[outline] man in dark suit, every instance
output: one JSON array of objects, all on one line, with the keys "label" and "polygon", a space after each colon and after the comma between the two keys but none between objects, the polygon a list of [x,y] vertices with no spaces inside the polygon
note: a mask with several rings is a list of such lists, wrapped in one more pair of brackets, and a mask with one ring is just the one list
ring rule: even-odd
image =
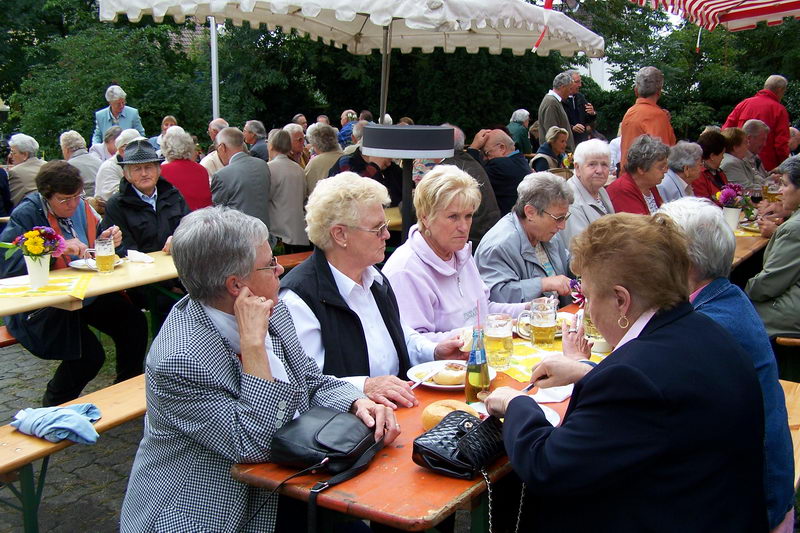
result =
[{"label": "man in dark suit", "polygon": [[467,151],[472,157],[483,165],[494,191],[501,216],[507,214],[514,205],[517,199],[517,187],[524,177],[532,172],[524,155],[515,149],[514,142],[508,134],[501,130],[480,130],[475,136]]},{"label": "man in dark suit", "polygon": [[224,167],[213,175],[211,184],[212,200],[215,205],[222,205],[233,208],[259,219],[269,228],[270,223],[269,208],[270,172],[266,162],[244,152],[244,135],[238,128],[228,127],[219,132],[215,142],[220,159]]},{"label": "man in dark suit", "polygon": [[563,99],[561,103],[567,115],[573,134],[575,146],[590,138],[589,133],[589,126],[596,120],[597,116],[593,106],[579,90],[582,85],[581,75],[576,70],[566,71],[571,74],[573,81],[568,98]]}]

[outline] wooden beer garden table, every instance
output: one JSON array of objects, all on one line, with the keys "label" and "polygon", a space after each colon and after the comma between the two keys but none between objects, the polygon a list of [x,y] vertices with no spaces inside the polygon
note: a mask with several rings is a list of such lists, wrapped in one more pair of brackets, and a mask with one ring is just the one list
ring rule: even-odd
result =
[{"label": "wooden beer garden table", "polygon": [[733,268],[735,268],[759,251],[766,247],[769,240],[763,237],[759,234],[747,233],[737,230],[735,233],[736,245],[733,262]]},{"label": "wooden beer garden table", "polygon": [[[434,390],[423,385],[414,390],[419,403],[417,407],[396,409],[395,414],[403,431],[394,442],[377,454],[366,471],[352,479],[318,493],[318,503],[321,507],[408,531],[420,531],[434,527],[456,511],[462,509],[470,510],[487,488],[481,476],[471,480],[457,479],[438,474],[417,465],[412,461],[412,445],[414,438],[423,433],[421,414],[425,407],[434,401],[450,398],[464,400],[463,390],[453,391]],[[237,464],[232,467],[232,476],[243,483],[272,490],[281,481],[298,470],[269,463],[257,464]],[[310,489],[317,481],[329,478],[330,474],[305,476],[289,481],[279,492],[293,498],[307,501]],[[515,338],[515,355],[512,362],[531,366],[540,360],[528,341]],[[490,467],[489,474],[492,481],[500,479],[512,470],[507,458],[503,457]],[[520,389],[526,384],[499,371],[492,383],[492,389],[502,386],[510,386]],[[569,399],[561,402],[546,404],[563,418]],[[560,351],[560,340],[557,339],[553,349]]]},{"label": "wooden beer garden table", "polygon": [[[92,271],[86,271],[69,268],[50,271],[50,282],[58,282],[59,278],[87,275],[89,279],[84,298],[92,297],[171,279],[177,278],[177,272],[171,255],[159,251],[147,254],[156,260],[152,263],[136,263],[126,260],[110,274],[102,274]],[[46,307],[53,307],[69,310],[82,309],[83,300],[66,293],[29,296],[0,296],[0,315],[4,316],[33,310]],[[27,283],[27,275],[0,280],[0,293],[6,285]]]}]

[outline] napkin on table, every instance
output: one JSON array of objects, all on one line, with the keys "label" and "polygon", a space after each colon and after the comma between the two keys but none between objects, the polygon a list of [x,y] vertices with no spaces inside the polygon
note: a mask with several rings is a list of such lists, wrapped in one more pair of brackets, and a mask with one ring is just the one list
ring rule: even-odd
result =
[{"label": "napkin on table", "polygon": [[128,250],[127,256],[131,262],[151,263],[154,262],[154,258],[144,253],[140,252],[136,250]]},{"label": "napkin on table", "polygon": [[538,403],[555,403],[560,402],[572,396],[574,384],[569,384],[569,385],[546,388],[539,388],[538,392],[531,397]]},{"label": "napkin on table", "polygon": [[23,433],[43,438],[51,442],[58,442],[66,438],[76,443],[89,444],[94,444],[99,436],[92,423],[102,417],[98,407],[90,403],[84,403],[60,407],[28,408],[21,410],[15,415],[11,425]]}]

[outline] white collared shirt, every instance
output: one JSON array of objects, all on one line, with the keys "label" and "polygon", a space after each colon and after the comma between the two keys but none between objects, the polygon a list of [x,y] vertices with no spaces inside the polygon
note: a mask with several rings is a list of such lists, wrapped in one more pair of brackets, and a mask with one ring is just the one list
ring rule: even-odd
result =
[{"label": "white collared shirt", "polygon": [[[373,266],[364,271],[360,286],[329,263],[338,291],[348,306],[360,319],[366,340],[370,370],[369,376],[356,376],[344,378],[362,391],[367,377],[375,377],[389,375],[397,375],[399,371],[399,358],[395,347],[370,288],[374,282],[383,283],[383,278]],[[288,289],[282,289],[279,296],[287,306],[292,316],[298,338],[306,354],[314,360],[321,370],[324,366],[325,354],[319,321],[307,304],[294,292]],[[411,366],[433,360],[436,343],[427,339],[411,328],[402,323]]]},{"label": "white collared shirt", "polygon": [[[215,308],[201,304],[208,317],[223,337],[227,340],[231,347],[237,354],[241,354],[240,336],[238,329],[238,323],[235,316]],[[290,383],[283,363],[274,353],[271,338],[268,334],[265,338],[265,347],[271,372],[274,380]]]},{"label": "white collared shirt", "polygon": [[625,344],[637,338],[649,322],[656,314],[656,309],[651,309],[642,313],[638,319],[631,325],[625,334],[614,349],[615,351]]},{"label": "white collared shirt", "polygon": [[555,91],[551,89],[551,90],[546,94],[554,96],[560,103],[562,100],[562,99]]}]

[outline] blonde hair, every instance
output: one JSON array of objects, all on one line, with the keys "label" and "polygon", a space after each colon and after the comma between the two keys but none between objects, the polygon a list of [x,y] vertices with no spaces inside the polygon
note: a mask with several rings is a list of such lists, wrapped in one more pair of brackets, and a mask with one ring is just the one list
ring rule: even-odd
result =
[{"label": "blonde hair", "polygon": [[573,238],[571,245],[571,269],[575,274],[585,275],[589,274],[599,293],[607,293],[615,284],[624,287],[633,295],[634,306],[640,310],[652,309],[669,309],[688,298],[688,281],[689,259],[687,249],[687,237],[669,216],[659,213],[652,216],[620,213],[602,217],[589,225],[585,231]]},{"label": "blonde hair", "polygon": [[569,134],[567,130],[563,128],[556,126],[551,126],[547,131],[545,137],[545,142],[550,143],[555,140],[556,140],[559,135],[563,135],[568,136]]},{"label": "blonde hair", "polygon": [[481,195],[477,181],[464,171],[453,165],[438,165],[425,174],[417,186],[414,195],[414,205],[417,215],[419,225],[422,230],[428,229],[423,222],[423,217],[431,221],[438,215],[440,211],[447,208],[454,200],[458,200],[462,206],[470,207],[473,213],[480,206]]},{"label": "blonde hair", "polygon": [[344,172],[319,181],[310,195],[306,207],[306,228],[309,239],[312,243],[323,250],[328,250],[331,245],[330,229],[337,224],[355,226],[359,224],[361,216],[361,207],[370,203],[378,203],[385,206],[389,204],[390,200],[387,188],[371,178],[362,177],[353,172]]}]

